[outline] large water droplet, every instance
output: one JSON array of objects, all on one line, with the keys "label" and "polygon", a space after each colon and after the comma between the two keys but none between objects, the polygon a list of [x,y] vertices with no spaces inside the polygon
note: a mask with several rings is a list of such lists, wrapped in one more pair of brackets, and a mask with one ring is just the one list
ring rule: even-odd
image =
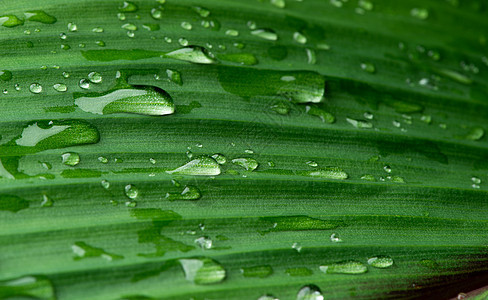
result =
[{"label": "large water droplet", "polygon": [[170,95],[160,88],[147,86],[126,86],[122,88],[117,88],[101,93],[74,93],[75,105],[84,111],[96,114],[131,113],[149,115],[165,115],[174,113],[174,104]]},{"label": "large water droplet", "polygon": [[52,283],[47,277],[43,276],[24,276],[18,278],[0,281],[0,297],[3,299],[26,299],[51,300],[56,299],[54,288]]},{"label": "large water droplet", "polygon": [[201,285],[218,283],[223,281],[226,276],[226,272],[222,265],[216,261],[212,259],[204,257],[197,258],[181,259],[179,261],[184,271],[186,280]]},{"label": "large water droplet", "polygon": [[306,285],[299,290],[297,294],[296,300],[322,300],[325,298],[324,297],[321,291],[317,286],[313,285]]},{"label": "large water droplet", "polygon": [[14,15],[4,15],[0,16],[0,25],[9,28],[17,26],[25,24],[24,23],[24,21],[16,16]]},{"label": "large water droplet", "polygon": [[356,261],[348,260],[350,261],[345,261],[332,264],[325,266],[320,266],[320,270],[325,273],[330,274],[362,274],[367,272],[367,266],[360,262]]},{"label": "large water droplet", "polygon": [[221,172],[219,164],[212,157],[206,156],[200,156],[180,167],[170,171],[165,171],[170,174],[181,175],[195,175],[214,176],[219,175]]},{"label": "large water droplet", "polygon": [[25,16],[27,20],[47,24],[52,24],[56,22],[58,20],[53,16],[48,14],[44,11],[40,10],[31,10],[33,11],[28,11],[24,13]]},{"label": "large water droplet", "polygon": [[180,60],[201,64],[212,64],[216,63],[216,61],[208,50],[202,47],[198,46],[188,46],[165,54],[162,55],[162,56]]}]

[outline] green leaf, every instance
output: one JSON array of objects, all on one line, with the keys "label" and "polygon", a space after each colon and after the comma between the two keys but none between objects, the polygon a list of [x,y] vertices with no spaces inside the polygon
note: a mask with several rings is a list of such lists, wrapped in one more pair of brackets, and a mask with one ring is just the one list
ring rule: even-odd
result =
[{"label": "green leaf", "polygon": [[0,19],[0,265],[0,299],[262,299],[445,299],[465,296],[484,300],[488,275],[487,129],[488,109],[487,5],[479,0],[451,1],[239,0],[77,1],[59,0],[3,1]]}]

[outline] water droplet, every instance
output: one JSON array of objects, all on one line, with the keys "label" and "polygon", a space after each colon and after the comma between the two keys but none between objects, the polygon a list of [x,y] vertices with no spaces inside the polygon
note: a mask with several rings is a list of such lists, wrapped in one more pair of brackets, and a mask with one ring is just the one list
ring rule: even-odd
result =
[{"label": "water droplet", "polygon": [[118,8],[120,12],[136,12],[138,9],[138,7],[134,2],[130,1],[123,1],[123,2]]},{"label": "water droplet", "polygon": [[30,21],[39,22],[45,24],[53,24],[58,20],[53,16],[48,14],[44,11],[40,10],[31,10],[33,11],[28,11],[24,13],[25,18]]},{"label": "water droplet", "polygon": [[477,141],[481,139],[485,134],[485,133],[484,129],[479,127],[474,127],[476,128],[472,128],[470,132],[467,134],[466,139],[474,141]]},{"label": "water droplet", "polygon": [[126,15],[123,13],[119,13],[118,12],[117,17],[120,21],[125,21],[126,19]]},{"label": "water droplet", "polygon": [[91,246],[84,242],[80,241],[74,243],[71,247],[73,252],[75,256],[74,259],[77,260],[85,258],[91,258],[100,257],[110,261],[117,259],[121,259],[124,257],[123,256],[106,252],[106,251],[101,248],[99,248]]},{"label": "water droplet", "polygon": [[8,81],[12,79],[13,75],[12,77],[12,72],[8,70],[0,70],[0,80],[4,81]]},{"label": "water droplet", "polygon": [[314,50],[309,48],[307,48],[305,49],[307,56],[307,63],[310,64],[315,64],[316,62],[316,54]]},{"label": "water droplet", "polygon": [[202,17],[206,18],[207,17],[210,15],[210,11],[207,9],[199,6],[195,6],[194,8],[193,6],[193,10],[197,13]]},{"label": "water droplet", "polygon": [[365,118],[369,120],[371,120],[375,117],[374,116],[373,114],[369,112],[366,112],[363,114],[364,118]]},{"label": "water droplet", "polygon": [[24,23],[24,21],[16,16],[14,15],[3,15],[1,16],[0,17],[0,25],[1,25],[8,28],[10,28],[25,24]]},{"label": "water droplet", "polygon": [[427,9],[423,8],[413,8],[412,10],[411,8],[410,14],[411,16],[421,20],[426,20],[429,16],[429,12]]},{"label": "water droplet", "polygon": [[177,84],[181,86],[183,83],[181,74],[179,71],[171,69],[167,69],[166,72],[168,79],[172,82]]},{"label": "water droplet", "polygon": [[61,83],[58,83],[53,85],[53,89],[59,92],[66,92],[67,90],[67,86],[65,84]]},{"label": "water droplet", "polygon": [[217,154],[212,155],[212,158],[215,159],[216,162],[221,165],[225,164],[227,162],[227,158],[222,154],[217,153]]},{"label": "water droplet", "polygon": [[102,164],[106,164],[110,161],[105,157],[101,156],[97,158],[99,162],[104,163]]},{"label": "water droplet", "polygon": [[90,82],[94,83],[98,83],[102,82],[102,77],[100,73],[96,72],[91,72],[88,74],[88,78]]},{"label": "water droplet", "polygon": [[481,179],[477,177],[473,176],[471,179],[473,183],[478,185],[481,184]]},{"label": "water droplet", "polygon": [[340,0],[330,0],[330,3],[334,6],[340,8],[343,6],[343,2]]},{"label": "water droplet", "polygon": [[306,109],[306,113],[310,115],[315,116],[321,119],[322,122],[326,123],[331,124],[335,122],[335,116],[330,113],[322,109],[315,106],[306,106],[305,109]]},{"label": "water droplet", "polygon": [[217,62],[213,57],[205,48],[198,46],[187,46],[189,47],[182,48],[165,54],[164,56],[167,57],[180,60],[185,61],[201,64],[212,64]]},{"label": "water droplet", "polygon": [[161,19],[162,17],[163,12],[162,11],[160,8],[152,8],[151,10],[151,14],[152,18],[156,19],[157,20]]},{"label": "water droplet", "polygon": [[77,25],[74,23],[68,23],[67,27],[68,29],[68,31],[72,32],[76,32],[78,29]]},{"label": "water droplet", "polygon": [[199,258],[179,259],[179,261],[184,271],[186,280],[194,283],[200,285],[211,284],[215,284],[223,281],[226,276],[226,272],[222,265],[216,261],[212,259],[204,257]]},{"label": "water droplet", "polygon": [[121,25],[121,28],[131,31],[136,31],[138,29],[136,25],[131,23],[128,23]]},{"label": "water droplet", "polygon": [[221,172],[219,164],[212,158],[208,156],[201,156],[195,159],[194,159],[182,166],[176,169],[169,171],[165,171],[170,174],[181,175],[193,175],[214,176],[219,175]]},{"label": "water droplet", "polygon": [[332,264],[324,266],[320,266],[319,269],[323,272],[327,274],[362,274],[367,272],[368,271],[367,266],[360,262],[351,260],[347,260],[349,261],[345,261]]},{"label": "water droplet", "polygon": [[306,164],[312,167],[317,167],[318,165],[318,163],[314,161],[307,161]]},{"label": "water droplet", "polygon": [[297,295],[296,300],[324,300],[324,297],[321,291],[317,286],[313,285],[307,285],[303,287],[298,291]]},{"label": "water droplet", "polygon": [[208,250],[212,248],[213,240],[206,236],[202,236],[202,237],[195,239],[195,241],[194,241],[200,248],[204,250]]},{"label": "water droplet", "polygon": [[192,28],[192,27],[191,23],[184,21],[180,24],[183,29],[187,30],[191,30]]},{"label": "water droplet", "polygon": [[285,115],[289,114],[290,110],[290,106],[286,103],[282,101],[280,101],[270,106],[271,109],[275,112],[281,115]]},{"label": "water droplet", "polygon": [[369,122],[362,120],[357,120],[349,118],[345,118],[347,119],[345,120],[356,128],[363,129],[369,129],[373,128],[373,124]]},{"label": "water droplet", "polygon": [[105,47],[106,45],[104,41],[100,40],[96,41],[95,40],[95,44],[101,47]]},{"label": "water droplet", "polygon": [[110,187],[110,182],[107,180],[102,180],[100,184],[101,184],[101,186],[105,189],[109,189]]},{"label": "water droplet", "polygon": [[273,270],[271,266],[267,265],[258,265],[260,266],[245,267],[240,269],[240,270],[244,277],[253,277],[264,278],[268,277],[273,274]]},{"label": "water droplet", "polygon": [[78,153],[72,152],[66,152],[61,155],[63,164],[67,165],[68,166],[74,166],[78,165],[80,161],[80,157]]},{"label": "water droplet", "polygon": [[332,233],[330,237],[331,242],[338,243],[338,242],[342,242],[342,240],[336,233]]},{"label": "water droplet", "polygon": [[362,176],[361,177],[362,180],[372,181],[376,181],[376,179],[373,175],[369,174],[366,174]]},{"label": "water droplet", "polygon": [[32,83],[29,87],[29,89],[32,93],[37,94],[41,93],[42,91],[42,86],[38,83]]},{"label": "water droplet", "polygon": [[278,40],[278,35],[273,30],[269,29],[256,29],[252,31],[251,30],[251,34],[261,38],[264,39],[274,41]]},{"label": "water droplet", "polygon": [[298,267],[294,268],[287,268],[285,271],[286,274],[290,276],[301,276],[301,277],[305,276],[309,276],[313,275],[313,271],[305,267]]},{"label": "water droplet", "polygon": [[237,30],[231,29],[227,29],[229,30],[226,30],[225,34],[229,36],[235,37],[239,36],[239,32]]},{"label": "water droplet", "polygon": [[375,73],[376,70],[374,65],[370,63],[361,63],[361,69],[369,73]]},{"label": "water droplet", "polygon": [[166,197],[169,201],[182,200],[197,200],[201,198],[201,193],[199,189],[193,186],[185,186],[184,190],[180,193],[168,193],[167,192]]},{"label": "water droplet", "polygon": [[[174,113],[174,104],[170,95],[160,88],[148,86],[126,86],[122,88],[117,88],[101,93],[76,93],[73,95],[75,99],[75,105],[84,111],[96,114],[131,113],[149,115],[166,115]],[[89,85],[88,81],[84,82]]]},{"label": "water droplet", "polygon": [[259,164],[255,159],[251,158],[235,158],[237,159],[233,159],[232,162],[233,163],[244,168],[248,171],[254,171],[259,165]]},{"label": "water droplet", "polygon": [[390,173],[391,173],[392,170],[390,166],[386,165],[383,167],[383,168],[385,172]]},{"label": "water droplet", "polygon": [[394,262],[392,258],[388,256],[376,256],[368,259],[368,264],[376,268],[388,268],[392,266]]},{"label": "water droplet", "polygon": [[358,6],[363,9],[366,10],[370,11],[373,10],[374,6],[372,2],[365,0],[359,0],[358,2]]},{"label": "water droplet", "polygon": [[316,45],[317,47],[317,49],[322,50],[326,50],[326,51],[330,50],[330,46],[328,44],[324,43],[320,43]]},{"label": "water droplet", "polygon": [[84,78],[80,80],[79,83],[79,87],[83,89],[89,89],[90,87],[90,82],[86,79]]},{"label": "water droplet", "polygon": [[[29,202],[26,200],[14,195],[2,194],[0,194],[0,211],[9,211],[13,213],[15,213],[23,209],[25,209],[29,207]],[[11,175],[9,175],[13,177],[5,176],[4,174],[4,170],[2,164],[0,160],[0,175],[7,178],[12,179],[16,178]],[[1,291],[1,287],[0,285],[0,289]]]},{"label": "water droplet", "polygon": [[125,186],[124,190],[125,194],[129,199],[133,200],[137,198],[139,194],[139,190],[134,186],[131,184],[129,184]]},{"label": "water droplet", "polygon": [[52,207],[54,203],[52,199],[51,199],[46,195],[45,194],[41,197],[43,197],[43,199],[41,203],[41,207]]},{"label": "water droplet", "polygon": [[19,277],[14,279],[4,280],[0,281],[0,288],[2,299],[30,299],[49,300],[56,299],[54,288],[52,283],[47,277],[43,276],[32,276],[28,275],[28,276]]},{"label": "water droplet", "polygon": [[286,5],[285,0],[270,0],[270,3],[275,6],[279,8],[285,8]]},{"label": "water droplet", "polygon": [[100,27],[96,27],[92,29],[92,32],[97,33],[103,33],[104,31],[104,29]]},{"label": "water droplet", "polygon": [[307,42],[307,38],[301,33],[300,32],[296,32],[293,34],[293,38],[297,43],[304,44]]},{"label": "water droplet", "polygon": [[321,169],[317,169],[309,171],[303,172],[302,175],[311,177],[331,179],[344,180],[348,178],[348,174],[341,169],[337,167],[328,167]]}]

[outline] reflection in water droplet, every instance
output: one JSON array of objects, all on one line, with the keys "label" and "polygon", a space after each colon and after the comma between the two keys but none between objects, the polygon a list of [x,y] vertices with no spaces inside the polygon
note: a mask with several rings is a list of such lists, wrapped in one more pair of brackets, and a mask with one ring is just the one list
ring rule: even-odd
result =
[{"label": "reflection in water droplet", "polygon": [[184,271],[186,280],[194,283],[199,285],[212,284],[218,283],[223,281],[226,276],[226,272],[222,265],[216,261],[212,259],[204,257],[199,258],[179,259],[179,261]]},{"label": "reflection in water droplet", "polygon": [[202,236],[202,237],[195,239],[195,241],[194,241],[200,248],[204,250],[208,250],[212,248],[213,240],[206,236]]},{"label": "reflection in water droplet", "polygon": [[102,82],[102,77],[100,73],[96,72],[91,72],[88,74],[88,78],[90,82],[94,83],[98,83]]},{"label": "reflection in water droplet", "polygon": [[336,233],[332,233],[330,237],[331,242],[338,243],[338,242],[342,242],[342,240]]}]

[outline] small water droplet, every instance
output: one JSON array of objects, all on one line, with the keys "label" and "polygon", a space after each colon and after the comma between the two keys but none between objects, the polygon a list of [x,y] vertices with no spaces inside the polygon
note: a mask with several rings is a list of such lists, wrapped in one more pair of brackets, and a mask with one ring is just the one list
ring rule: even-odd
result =
[{"label": "small water droplet", "polygon": [[225,164],[227,161],[227,159],[223,154],[217,153],[213,155],[212,154],[212,158],[216,160],[215,161],[221,165]]},{"label": "small water droplet", "polygon": [[197,188],[193,186],[185,186],[184,190],[180,193],[168,193],[167,192],[166,197],[169,201],[182,200],[198,200],[202,197],[200,190]]},{"label": "small water droplet", "polygon": [[411,8],[410,14],[411,16],[421,20],[426,20],[429,16],[429,11],[425,8],[413,8],[412,10]]},{"label": "small water droplet", "polygon": [[66,152],[61,155],[63,164],[67,165],[68,166],[74,166],[78,165],[80,161],[80,157],[78,153],[72,152]]},{"label": "small water droplet", "polygon": [[181,74],[179,71],[172,69],[167,69],[166,72],[168,79],[172,82],[177,84],[181,86],[183,83]]},{"label": "small water droplet", "polygon": [[291,249],[293,249],[300,253],[302,249],[302,245],[300,243],[294,242],[296,243],[293,243],[291,247],[293,248]]},{"label": "small water droplet", "polygon": [[324,300],[324,297],[321,291],[317,286],[313,285],[307,285],[303,287],[298,291],[297,295],[296,300]]},{"label": "small water droplet", "polygon": [[259,165],[259,164],[255,159],[251,158],[235,158],[237,159],[233,159],[232,162],[233,163],[244,168],[248,171],[254,171]]},{"label": "small water droplet", "polygon": [[133,200],[137,198],[139,194],[139,190],[133,185],[131,184],[129,184],[125,186],[124,190],[125,194],[129,199]]},{"label": "small water droplet", "polygon": [[32,83],[29,87],[29,89],[32,93],[37,94],[41,93],[43,88],[42,87],[39,83]]},{"label": "small water droplet", "polygon": [[101,183],[100,183],[103,188],[106,189],[106,190],[110,188],[110,182],[107,180],[102,180]]},{"label": "small water droplet", "polygon": [[314,161],[307,161],[306,164],[312,167],[317,167],[318,165],[318,163]]},{"label": "small water droplet", "polygon": [[285,0],[270,0],[270,3],[275,6],[279,8],[285,8],[286,5]]},{"label": "small water droplet", "polygon": [[101,156],[99,158],[98,156],[98,161],[104,164],[106,164],[110,161],[105,157]]},{"label": "small water droplet", "polygon": [[183,29],[187,30],[191,30],[192,28],[192,27],[191,23],[184,21],[180,24]]},{"label": "small water droplet", "polygon": [[301,33],[300,32],[296,32],[293,34],[293,38],[295,41],[296,42],[301,44],[305,44],[307,42],[307,38]]},{"label": "small water droplet", "polygon": [[358,6],[363,9],[365,10],[372,11],[374,7],[373,3],[369,1],[365,0],[359,0],[358,2]]},{"label": "small water droplet", "polygon": [[481,183],[481,179],[477,177],[473,176],[471,179],[474,184],[479,184]]},{"label": "small water droplet", "polygon": [[102,77],[100,73],[96,72],[91,72],[88,74],[88,78],[90,82],[94,83],[98,83],[102,82]]},{"label": "small water droplet", "polygon": [[105,30],[101,27],[94,27],[92,30],[92,32],[97,33],[103,33],[104,31]]},{"label": "small water droplet", "polygon": [[373,124],[369,122],[361,120],[357,120],[350,118],[346,118],[346,121],[352,125],[356,128],[363,129],[369,129],[373,128]]},{"label": "small water droplet", "polygon": [[54,205],[54,201],[47,196],[47,195],[44,194],[42,195],[43,199],[41,203],[41,207],[52,207]]},{"label": "small water droplet", "polygon": [[68,29],[68,31],[72,32],[76,32],[78,29],[77,25],[74,23],[68,23],[67,27]]},{"label": "small water droplet", "polygon": [[151,12],[151,17],[157,20],[161,19],[162,17],[163,12],[162,11],[160,8],[152,8],[150,14]]},{"label": "small water droplet", "polygon": [[216,61],[211,54],[205,48],[198,46],[189,46],[165,54],[164,56],[167,57],[180,60],[185,61],[201,64],[212,64],[216,63]]},{"label": "small water droplet", "polygon": [[0,289],[1,293],[3,299],[34,299],[47,300],[56,299],[54,288],[52,283],[47,277],[43,276],[36,276],[28,275],[13,279],[3,280],[0,281]]},{"label": "small water droplet", "polygon": [[239,36],[239,32],[237,30],[231,29],[227,29],[229,30],[226,30],[225,34],[229,36],[235,37]]},{"label": "small water droplet", "polygon": [[88,89],[90,88],[90,84],[89,80],[88,80],[84,78],[80,80],[79,83],[79,87],[83,89]]},{"label": "small water droplet", "polygon": [[302,175],[319,178],[331,179],[344,180],[348,178],[348,174],[341,169],[337,167],[328,167],[321,169],[317,169],[310,171],[303,172]]},{"label": "small water droplet", "polygon": [[273,30],[269,29],[256,29],[251,31],[251,34],[261,38],[264,39],[274,41],[278,40],[278,35]]},{"label": "small water droplet", "polygon": [[388,268],[392,266],[394,262],[392,258],[388,256],[376,256],[368,259],[368,264],[376,268]]},{"label": "small water droplet", "polygon": [[375,117],[374,116],[373,114],[369,112],[366,112],[363,114],[364,118],[365,118],[369,120],[371,120]]},{"label": "small water droplet", "polygon": [[361,63],[361,69],[369,73],[375,73],[376,69],[374,65],[370,63]]},{"label": "small water droplet", "polygon": [[392,170],[390,166],[386,165],[383,167],[383,168],[385,172],[390,173],[391,173]]},{"label": "small water droplet", "polygon": [[117,259],[121,259],[124,257],[123,256],[106,252],[106,251],[101,248],[94,247],[84,242],[78,241],[80,242],[75,242],[71,247],[73,252],[75,256],[74,259],[77,260],[87,258],[91,258],[100,257],[110,261]]},{"label": "small water droplet", "polygon": [[338,243],[338,242],[342,242],[342,240],[336,233],[332,233],[330,237],[331,242]]},{"label": "small water droplet", "polygon": [[205,18],[209,16],[210,15],[210,11],[208,9],[198,6],[194,6],[193,9],[194,11],[200,15],[200,16]]},{"label": "small water droplet", "polygon": [[481,139],[485,134],[485,132],[483,128],[479,127],[474,127],[476,128],[472,128],[470,132],[466,135],[466,139],[474,141],[477,141]]},{"label": "small water droplet", "polygon": [[195,239],[195,241],[194,241],[200,248],[204,250],[208,250],[212,248],[213,241],[212,240],[212,239],[206,236],[202,236],[202,237]]},{"label": "small water droplet", "polygon": [[134,2],[130,1],[123,1],[123,3],[118,7],[119,11],[124,12],[136,12],[138,9],[138,7]]}]

